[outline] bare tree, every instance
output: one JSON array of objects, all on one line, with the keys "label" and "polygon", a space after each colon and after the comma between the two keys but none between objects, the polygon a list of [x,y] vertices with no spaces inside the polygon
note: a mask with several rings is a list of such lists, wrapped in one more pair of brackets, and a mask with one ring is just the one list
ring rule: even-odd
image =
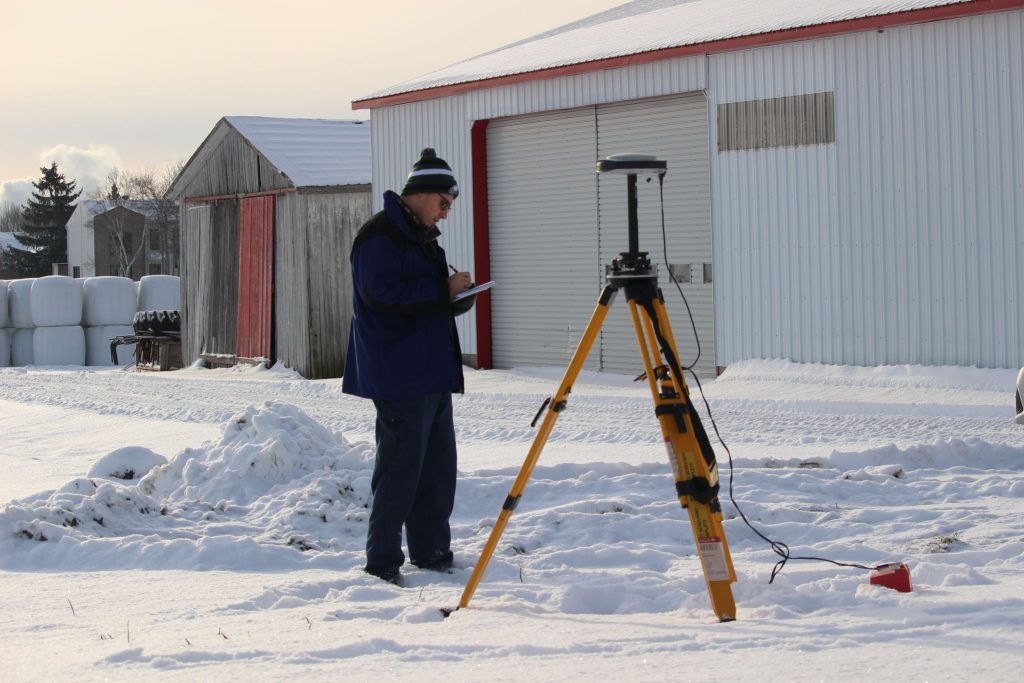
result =
[{"label": "bare tree", "polygon": [[135,175],[133,191],[149,203],[149,219],[151,223],[150,240],[151,250],[159,252],[161,260],[161,272],[167,274],[178,274],[178,256],[180,241],[180,230],[178,204],[165,198],[166,193],[184,166],[184,160],[178,160],[155,172],[151,170]]},{"label": "bare tree", "polygon": [[118,275],[133,277],[133,268],[140,254],[144,253],[148,234],[148,222],[145,218],[145,208],[134,196],[136,189],[143,181],[136,178],[137,174],[128,173],[115,168],[107,176],[103,185],[93,194],[96,199],[104,200],[108,205],[102,213],[93,219],[94,230],[101,233],[108,245],[112,265],[116,266]]},{"label": "bare tree", "polygon": [[5,201],[0,204],[0,232],[20,232],[24,225],[24,219],[22,209],[12,202]]},{"label": "bare tree", "polygon": [[[183,166],[183,160],[168,165],[159,171],[148,169],[136,172],[126,172],[115,169],[108,174],[104,185],[96,192],[96,198],[112,202],[113,206],[100,223],[109,236],[111,255],[123,275],[130,276],[139,256],[143,255],[143,271],[149,263],[151,254],[160,253],[160,272],[174,274],[178,267],[177,256],[179,241],[178,206],[163,197]],[[140,225],[134,214],[141,214],[145,219]]]}]

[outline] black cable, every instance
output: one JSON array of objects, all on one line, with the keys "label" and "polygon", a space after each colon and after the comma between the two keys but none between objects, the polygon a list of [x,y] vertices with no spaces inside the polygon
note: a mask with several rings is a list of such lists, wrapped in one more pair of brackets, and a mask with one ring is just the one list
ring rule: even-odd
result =
[{"label": "black cable", "polygon": [[699,361],[702,353],[699,337],[691,309],[679,283],[672,272],[667,256],[667,238],[665,226],[665,217],[663,188],[664,172],[658,175],[659,183],[663,251],[663,256],[665,263],[665,267],[669,274],[669,278],[676,287],[685,305],[694,334],[697,351],[694,361],[689,365],[684,365],[682,370],[692,372]]},{"label": "black cable", "polygon": [[[661,203],[661,222],[663,249],[663,258],[671,280],[675,285],[687,309],[697,346],[697,356],[692,364],[682,368],[690,373],[696,383],[705,408],[717,438],[727,454],[729,466],[729,499],[745,524],[759,537],[769,544],[772,550],[781,558],[774,566],[768,583],[771,584],[789,560],[801,560],[826,562],[839,566],[857,568],[867,570],[877,570],[882,566],[867,566],[862,564],[841,562],[827,558],[812,556],[793,556],[788,545],[783,542],[771,539],[755,527],[749,520],[736,501],[734,495],[734,466],[731,452],[721,435],[708,402],[704,394],[702,385],[694,369],[701,355],[701,350],[699,336],[689,304],[678,282],[672,274],[667,255],[667,234],[665,224],[663,185],[664,174],[659,174],[659,187]],[[673,375],[675,371],[674,363],[672,363]]]}]

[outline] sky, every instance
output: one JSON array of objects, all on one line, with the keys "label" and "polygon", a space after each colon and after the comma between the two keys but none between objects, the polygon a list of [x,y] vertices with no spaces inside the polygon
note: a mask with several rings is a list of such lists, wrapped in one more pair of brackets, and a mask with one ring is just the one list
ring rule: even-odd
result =
[{"label": "sky", "polygon": [[369,3],[346,0],[294,0],[290,4],[263,0],[98,0],[92,4],[66,0],[5,0],[0,3],[0,200],[23,205],[42,166],[54,161],[89,194],[114,167],[128,171],[159,170],[179,160],[187,160],[223,115],[246,115],[351,119],[369,118],[368,110],[352,110],[351,101],[419,75],[625,3],[621,0],[518,0],[513,3],[488,0],[383,0]]}]

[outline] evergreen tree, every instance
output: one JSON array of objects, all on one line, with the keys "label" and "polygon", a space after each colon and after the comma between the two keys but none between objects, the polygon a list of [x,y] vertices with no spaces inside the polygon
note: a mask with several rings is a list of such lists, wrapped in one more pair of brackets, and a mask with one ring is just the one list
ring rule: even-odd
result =
[{"label": "evergreen tree", "polygon": [[24,227],[16,234],[17,238],[27,249],[10,248],[5,255],[13,271],[20,277],[36,277],[50,275],[52,263],[67,263],[67,245],[66,224],[75,208],[75,202],[82,191],[76,191],[76,181],[67,181],[54,162],[49,168],[43,167],[41,180],[32,182],[35,188],[23,211]]}]

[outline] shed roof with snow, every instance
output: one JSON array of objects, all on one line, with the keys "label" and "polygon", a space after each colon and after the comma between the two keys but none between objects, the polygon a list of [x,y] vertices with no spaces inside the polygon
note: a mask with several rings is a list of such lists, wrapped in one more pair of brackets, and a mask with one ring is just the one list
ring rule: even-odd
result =
[{"label": "shed roof with snow", "polygon": [[[353,104],[359,109],[436,97],[485,86],[500,85],[525,77],[532,78],[558,76],[698,53],[706,53],[798,39],[802,30],[813,29],[815,36],[867,29],[880,18],[888,17],[888,21],[899,21],[899,16],[909,12],[930,11],[932,19],[946,18],[962,11],[957,5],[978,4],[973,0],[638,0],[462,61],[359,98]],[[1019,6],[1021,0],[990,0],[985,4]]]},{"label": "shed roof with snow", "polygon": [[265,158],[283,178],[285,186],[299,188],[369,185],[371,181],[370,121],[264,117],[254,116],[226,116],[221,119],[183,168],[166,195],[172,199],[180,199],[194,178],[203,172],[207,162],[217,154],[220,145],[233,131],[241,136],[249,146]]}]

